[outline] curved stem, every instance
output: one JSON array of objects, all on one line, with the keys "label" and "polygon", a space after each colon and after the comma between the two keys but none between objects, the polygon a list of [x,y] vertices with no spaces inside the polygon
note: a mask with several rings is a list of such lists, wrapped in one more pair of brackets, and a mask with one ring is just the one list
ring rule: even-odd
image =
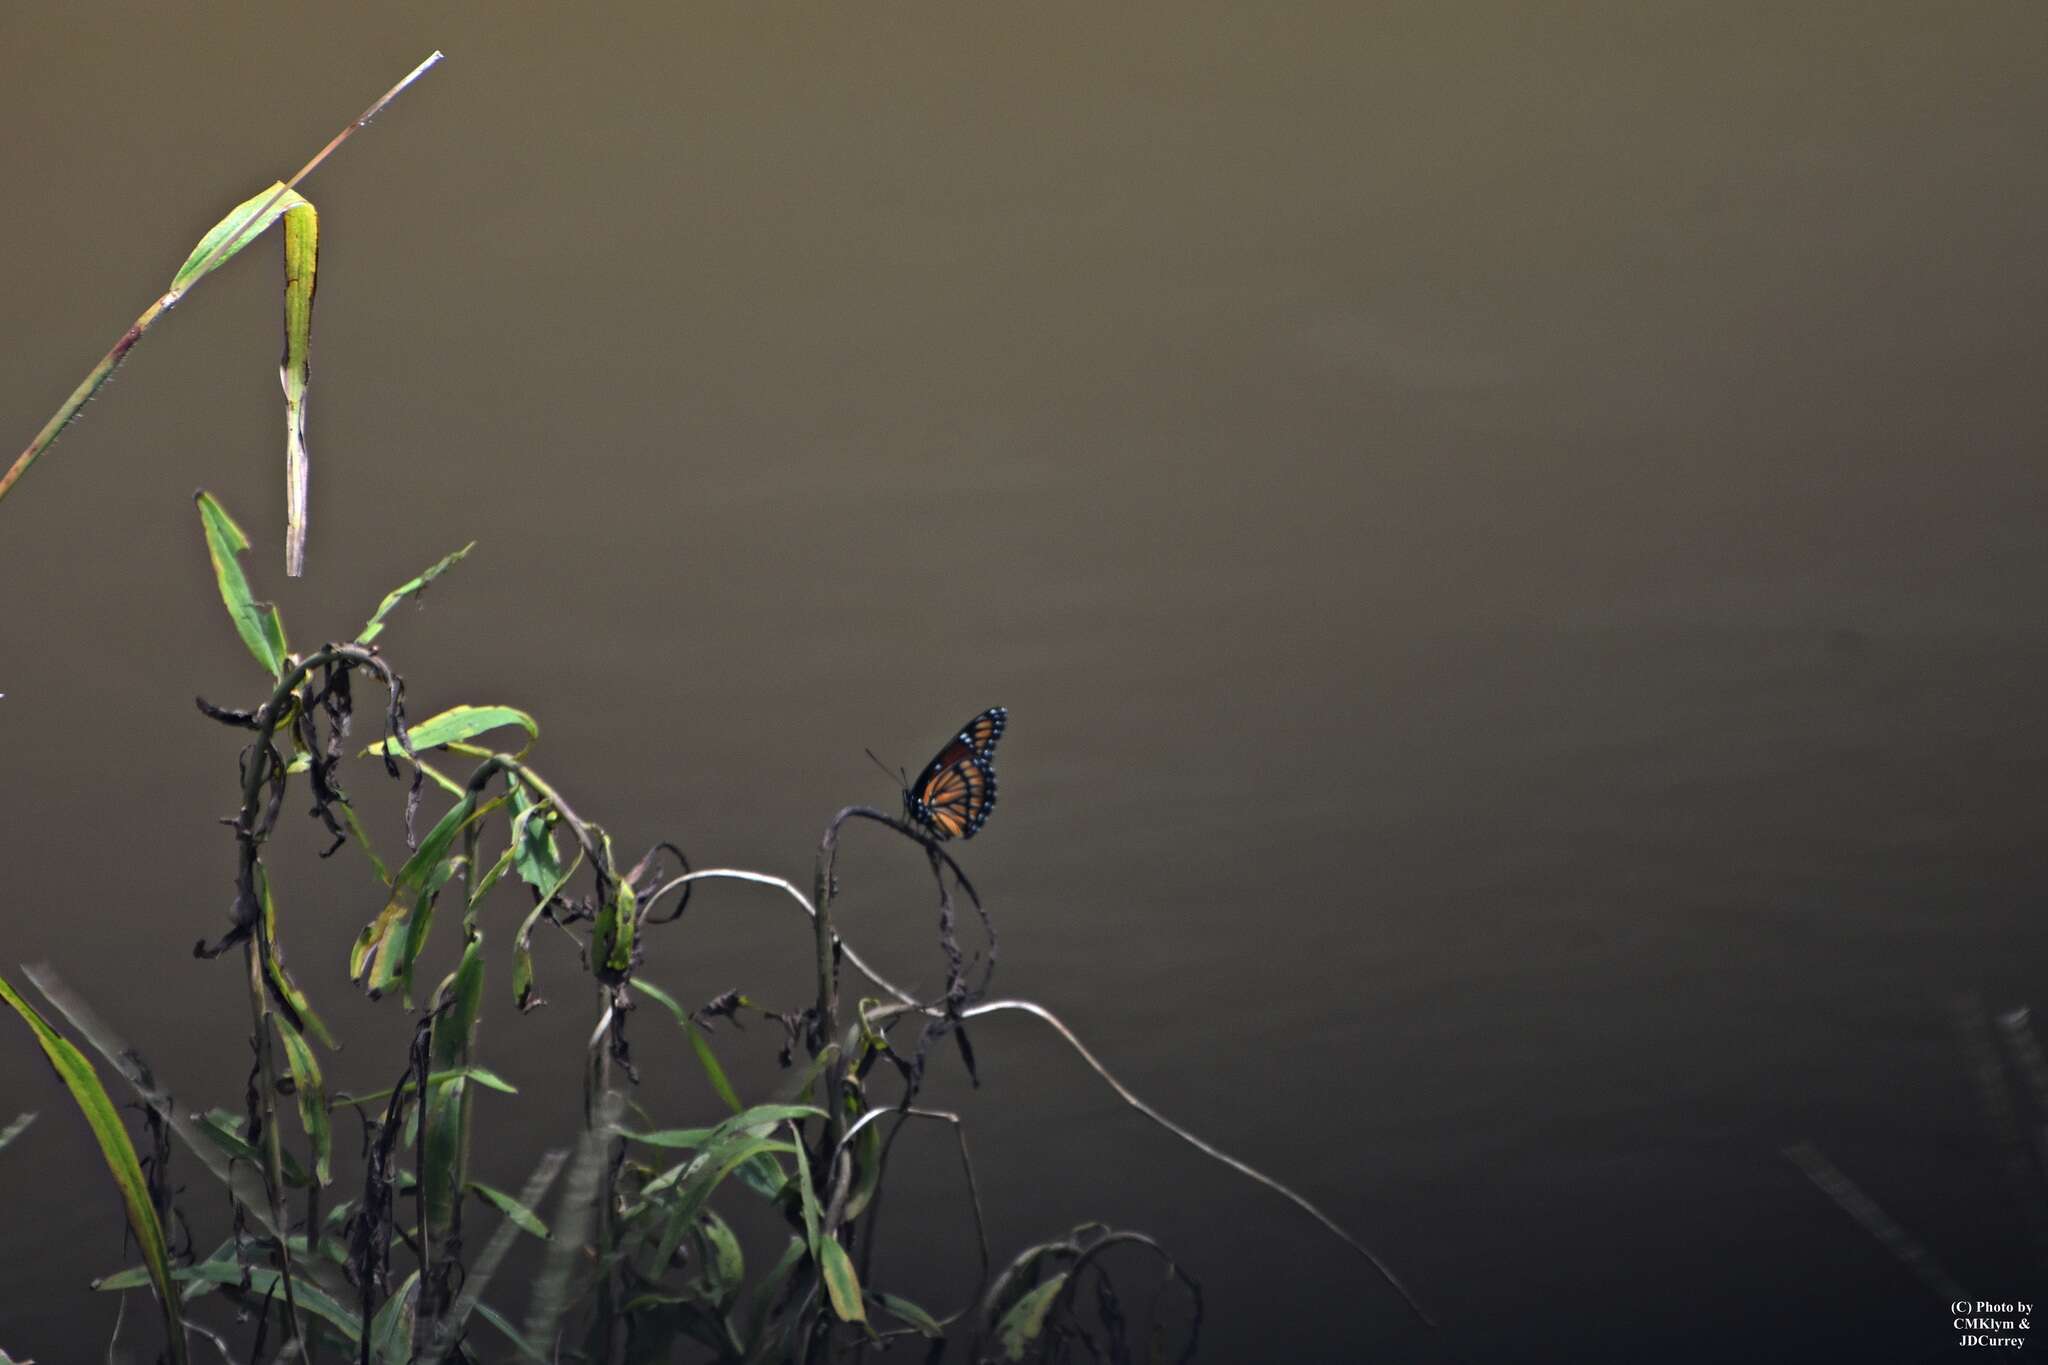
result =
[{"label": "curved stem", "polygon": [[[1129,1106],[1203,1154],[1271,1190],[1297,1206],[1362,1257],[1390,1285],[1420,1321],[1432,1327],[1438,1324],[1401,1280],[1382,1259],[1307,1198],[1272,1177],[1210,1143],[1163,1114],[1126,1087],[1054,1013],[1030,1000],[1004,999],[968,1006],[959,1012],[963,1019],[1006,1011],[1027,1012],[1050,1026],[1078,1053],[1085,1063]],[[903,1014],[943,1016],[943,1008],[923,1004],[867,966],[844,940],[839,943],[846,960],[896,1000],[865,1012],[866,1023],[872,1025]],[[707,869],[674,880],[678,883],[708,879],[732,879],[783,889],[815,922],[820,919],[810,902],[787,879],[739,869]],[[858,806],[839,813],[827,838],[836,836],[837,827],[852,815],[863,813],[892,825],[897,823]],[[834,1144],[844,1142],[879,1111],[872,1111],[838,1134]]]},{"label": "curved stem", "polygon": [[1032,1001],[1017,999],[986,1002],[961,1011],[964,1018],[1005,1011],[1019,1011],[1033,1015],[1053,1028],[1125,1103],[1197,1150],[1289,1200],[1365,1259],[1400,1297],[1423,1323],[1434,1328],[1437,1324],[1388,1265],[1307,1198],[1249,1164],[1229,1154],[1165,1116],[1123,1085],[1055,1014]]}]

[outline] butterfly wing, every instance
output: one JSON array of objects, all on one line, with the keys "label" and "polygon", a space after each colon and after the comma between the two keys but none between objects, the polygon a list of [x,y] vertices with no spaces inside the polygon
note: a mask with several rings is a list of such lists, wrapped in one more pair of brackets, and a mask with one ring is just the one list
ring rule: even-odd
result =
[{"label": "butterfly wing", "polygon": [[966,744],[979,757],[992,763],[994,748],[1004,732],[1007,720],[1007,709],[1003,707],[992,707],[976,716],[959,734],[958,741]]},{"label": "butterfly wing", "polygon": [[975,716],[926,766],[906,794],[906,805],[912,817],[941,839],[970,838],[984,825],[996,801],[997,783],[991,756],[1008,720],[1006,708],[994,707]]}]

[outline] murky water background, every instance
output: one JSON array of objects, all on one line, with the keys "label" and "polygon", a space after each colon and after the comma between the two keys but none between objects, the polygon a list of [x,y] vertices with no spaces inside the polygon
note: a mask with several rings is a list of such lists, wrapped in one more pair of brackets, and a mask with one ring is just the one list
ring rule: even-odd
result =
[{"label": "murky water background", "polygon": [[[238,1103],[245,1012],[233,966],[189,959],[227,906],[235,740],[190,707],[261,695],[213,594],[188,495],[217,490],[259,542],[252,568],[300,645],[352,631],[385,589],[472,537],[477,552],[384,637],[422,715],[460,701],[516,703],[542,718],[541,767],[629,846],[674,837],[699,861],[803,875],[824,818],[847,800],[895,801],[861,749],[913,766],[974,709],[1008,704],[1001,810],[965,854],[1004,931],[1000,986],[1058,1009],[1141,1094],[1320,1201],[1396,1264],[1448,1325],[1431,1335],[1308,1221],[1124,1111],[1047,1033],[1019,1021],[979,1029],[980,1094],[944,1065],[934,1096],[968,1115],[999,1255],[1091,1217],[1154,1231],[1209,1290],[1208,1360],[1947,1358],[1949,1313],[1778,1155],[1811,1139],[1985,1298],[2048,1290],[1954,1039],[1952,1003],[2039,1004],[2047,766],[2042,334],[2046,14],[2032,6],[1525,6],[397,7],[238,15],[121,4],[0,11],[6,430],[23,441],[228,205],[297,163],[428,49],[451,59],[307,185],[324,218],[314,356],[311,574],[283,580],[276,248],[267,241],[181,306],[0,512],[0,814],[6,963],[52,960],[196,1103]],[[44,1116],[0,1161],[0,1346],[50,1362],[100,1350],[113,1314],[85,1279],[123,1263],[118,1210],[65,1102],[24,1037],[0,1034],[0,1109]],[[317,864],[310,823],[277,852],[292,961],[344,1038],[336,1085],[388,1085],[405,1020],[343,981],[345,946],[376,905],[359,863]],[[766,894],[719,889],[655,941],[647,974],[682,995],[804,1000],[808,935]],[[562,951],[540,962],[551,1009],[519,1019],[503,990],[506,902],[484,1056],[542,1101],[487,1139],[489,1171],[509,1185],[574,1122],[576,1045],[590,1021]],[[944,1306],[972,1282],[952,1156],[909,1140],[884,1268],[912,1296]],[[860,839],[846,861],[848,937],[906,983],[940,979],[914,864]],[[644,1024],[645,1097],[682,1119],[712,1104],[684,1049]],[[773,1085],[775,1039],[758,1029],[726,1044],[755,1094]],[[355,786],[391,846],[397,795],[366,769]]]}]

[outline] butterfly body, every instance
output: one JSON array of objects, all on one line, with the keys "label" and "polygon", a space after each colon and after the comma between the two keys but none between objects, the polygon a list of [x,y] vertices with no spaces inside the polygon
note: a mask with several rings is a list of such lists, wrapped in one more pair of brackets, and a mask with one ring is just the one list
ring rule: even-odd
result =
[{"label": "butterfly body", "polygon": [[903,793],[906,818],[939,839],[971,838],[984,826],[996,801],[997,784],[992,755],[1007,723],[1007,708],[993,707],[977,715],[935,755]]}]

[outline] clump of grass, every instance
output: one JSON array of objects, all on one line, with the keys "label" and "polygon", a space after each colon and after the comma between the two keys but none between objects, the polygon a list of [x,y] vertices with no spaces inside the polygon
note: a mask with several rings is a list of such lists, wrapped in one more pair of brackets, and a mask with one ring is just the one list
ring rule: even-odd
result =
[{"label": "clump of grass", "polygon": [[[509,704],[461,705],[415,722],[382,638],[397,609],[463,560],[467,545],[387,594],[362,627],[301,653],[292,650],[278,609],[254,595],[242,562],[250,541],[217,498],[198,495],[199,522],[221,601],[263,681],[246,709],[199,699],[201,713],[240,735],[228,924],[194,954],[240,967],[252,1053],[239,1107],[197,1111],[175,1099],[138,1052],[48,965],[22,969],[50,1006],[139,1096],[146,1153],[141,1155],[89,1059],[4,980],[0,994],[29,1028],[86,1119],[122,1199],[142,1263],[95,1281],[100,1292],[151,1290],[172,1361],[188,1360],[193,1337],[232,1360],[656,1362],[686,1348],[725,1365],[848,1360],[916,1341],[933,1360],[957,1342],[976,1360],[1192,1359],[1205,1307],[1197,1282],[1152,1238],[1091,1223],[1024,1250],[995,1270],[963,1120],[918,1102],[937,1048],[948,1040],[974,1077],[970,1027],[1007,1013],[1049,1025],[1124,1102],[1198,1150],[1292,1201],[1366,1260],[1425,1322],[1421,1308],[1379,1258],[1300,1194],[1195,1135],[1128,1090],[1054,1013],[1034,1000],[990,998],[998,945],[993,917],[962,865],[929,831],[868,806],[845,806],[826,823],[807,892],[784,877],[736,868],[694,869],[675,839],[630,858],[535,765],[536,718]],[[346,971],[356,988],[412,1012],[411,1040],[358,1094],[330,1082],[336,1037],[286,963],[289,893],[275,884],[266,855],[289,804],[308,809],[329,854],[355,844],[383,903],[352,944]],[[480,1183],[471,1170],[479,1107],[533,1103],[487,1066],[479,1026],[486,989],[506,992],[522,1016],[542,1005],[531,942],[542,931],[575,941],[584,978],[562,994],[586,1005],[580,1124],[515,1193]],[[713,880],[760,888],[810,920],[816,991],[806,1000],[766,1005],[739,988],[692,1007],[642,974],[650,935],[677,932],[694,889]],[[873,1254],[895,1141],[915,1121],[952,1129],[980,1257],[979,1283],[965,1303],[937,1312],[876,1283]],[[834,927],[841,837],[869,826],[904,842],[930,873],[946,984],[924,999],[877,974]],[[644,1003],[669,1015],[724,1113],[657,1116],[640,1102],[632,1025]],[[785,1029],[781,1093],[748,1101],[736,1089],[711,1043],[714,1024],[751,1014]],[[402,785],[406,856],[381,857],[358,816],[354,766],[367,759]],[[221,1186],[231,1216],[224,1237],[201,1253],[169,1173],[175,1148]],[[742,1199],[761,1202],[785,1231],[782,1246],[749,1252],[722,1211]],[[540,1266],[523,1288],[500,1283],[504,1263],[522,1237],[541,1243]],[[510,938],[510,968],[495,986],[485,953],[487,933]],[[376,698],[372,741],[355,734],[362,685]],[[239,221],[236,235],[291,193],[287,187]],[[234,1318],[218,1330],[196,1320],[218,1304]],[[514,889],[523,904],[516,928],[499,922]],[[1148,1286],[1142,1312],[1126,1308],[1134,1278]],[[872,989],[848,1003],[849,970]],[[0,1131],[3,1148],[33,1115]]]}]

